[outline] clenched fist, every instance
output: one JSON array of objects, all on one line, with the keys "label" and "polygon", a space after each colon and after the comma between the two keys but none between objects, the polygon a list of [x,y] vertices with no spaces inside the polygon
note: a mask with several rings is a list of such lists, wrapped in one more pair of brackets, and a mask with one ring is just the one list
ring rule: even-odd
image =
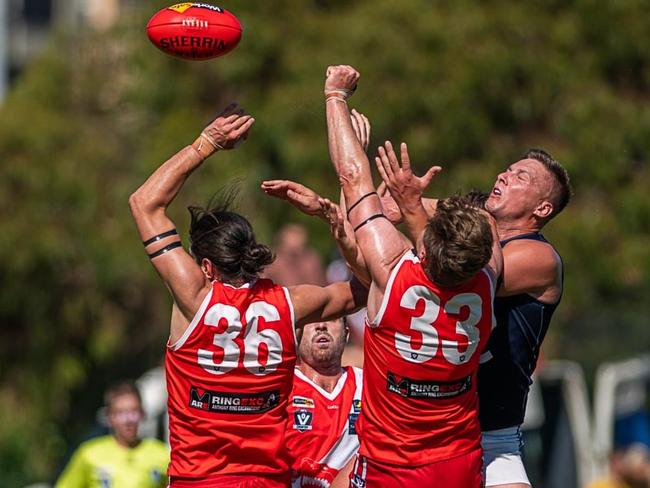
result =
[{"label": "clenched fist", "polygon": [[338,65],[334,66],[329,66],[326,71],[325,92],[326,96],[333,93],[340,93],[345,99],[352,94],[356,88],[360,75],[353,67],[346,65]]}]

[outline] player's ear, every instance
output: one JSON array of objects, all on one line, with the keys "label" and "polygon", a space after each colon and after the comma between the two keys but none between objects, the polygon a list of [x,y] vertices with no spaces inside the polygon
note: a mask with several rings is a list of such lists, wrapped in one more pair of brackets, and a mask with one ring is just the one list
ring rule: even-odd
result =
[{"label": "player's ear", "polygon": [[216,275],[213,263],[208,259],[204,257],[201,261],[201,268],[205,276],[212,282],[215,278],[216,280]]},{"label": "player's ear", "polygon": [[296,345],[298,348],[302,340],[304,329],[304,327],[296,327],[295,331],[296,333]]},{"label": "player's ear", "polygon": [[417,253],[419,259],[424,262],[426,258],[426,254],[425,250],[424,241],[425,230],[422,230],[422,231],[417,238],[415,244],[416,244],[415,249]]},{"label": "player's ear", "polygon": [[424,263],[426,262],[426,253],[424,248],[422,246],[418,251],[418,257],[421,262]]},{"label": "player's ear", "polygon": [[542,200],[535,209],[533,213],[537,218],[545,220],[549,218],[552,213],[554,208],[552,203],[547,200]]}]

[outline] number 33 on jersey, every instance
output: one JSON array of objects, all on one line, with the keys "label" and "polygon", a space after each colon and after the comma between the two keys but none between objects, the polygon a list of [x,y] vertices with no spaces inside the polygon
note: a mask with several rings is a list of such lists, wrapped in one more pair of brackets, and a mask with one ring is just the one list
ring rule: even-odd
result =
[{"label": "number 33 on jersey", "polygon": [[480,353],[485,346],[494,323],[492,303],[494,292],[492,279],[486,270],[481,271],[467,282],[453,289],[444,288],[429,280],[418,258],[409,250],[391,273],[380,309],[374,322],[366,328],[364,350],[364,379],[363,408],[358,427],[361,437],[361,453],[371,459],[399,465],[425,464],[463,454],[479,447],[480,431],[477,414],[476,374]]}]

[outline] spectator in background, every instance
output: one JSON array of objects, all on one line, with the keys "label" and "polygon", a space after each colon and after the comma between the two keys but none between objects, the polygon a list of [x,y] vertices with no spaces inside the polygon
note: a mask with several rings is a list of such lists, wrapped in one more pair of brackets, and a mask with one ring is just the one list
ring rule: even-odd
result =
[{"label": "spectator in background", "polygon": [[105,394],[105,403],[108,423],[112,434],[85,441],[76,451],[55,486],[61,488],[161,488],[166,486],[167,480],[166,474],[169,457],[168,447],[157,439],[141,439],[138,434],[138,425],[143,416],[142,402],[139,392],[132,382],[122,381],[110,387]]},{"label": "spectator in background", "polygon": [[318,253],[307,245],[308,236],[304,227],[296,224],[288,224],[281,228],[276,237],[274,250],[276,254],[276,260],[265,270],[264,277],[284,286],[293,286],[299,284],[309,284],[323,286],[327,284],[323,265]]},{"label": "spectator in background", "polygon": [[635,444],[625,449],[617,449],[610,455],[609,472],[608,477],[595,481],[587,486],[589,488],[650,488],[650,458],[648,450],[644,444]]}]

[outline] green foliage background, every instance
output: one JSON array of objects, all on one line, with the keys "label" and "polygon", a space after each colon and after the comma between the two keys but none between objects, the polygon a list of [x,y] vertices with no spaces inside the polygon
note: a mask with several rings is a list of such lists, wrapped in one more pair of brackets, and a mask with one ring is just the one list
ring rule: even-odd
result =
[{"label": "green foliage background", "polygon": [[579,360],[591,374],[598,363],[647,350],[650,339],[648,295],[650,291],[650,213],[648,156],[650,152],[650,2],[639,0],[432,1],[418,0],[275,0],[271,2],[221,2],[239,16],[246,32],[238,49],[223,59],[194,63],[175,60],[157,51],[144,36],[145,21],[165,3],[157,0],[125,12],[119,24],[108,32],[62,32],[53,38],[49,48],[24,74],[0,110],[0,211],[4,217],[0,242],[0,420],[0,487],[52,478],[68,446],[76,442],[91,422],[105,384],[118,377],[135,377],[162,361],[171,301],[142,251],[127,208],[128,195],[164,160],[191,140],[231,98],[240,101],[258,120],[249,141],[236,151],[215,156],[193,176],[171,211],[181,230],[187,229],[186,204],[207,202],[211,195],[234,178],[240,178],[242,208],[266,241],[285,220],[302,221],[309,227],[313,243],[325,256],[332,246],[324,226],[266,198],[257,188],[264,178],[294,178],[330,196],[336,195],[336,182],[328,162],[322,94],[325,67],[330,64],[353,64],[363,74],[353,105],[372,119],[374,146],[386,139],[407,141],[420,172],[435,161],[445,168],[432,190],[437,196],[472,187],[490,188],[497,173],[530,147],[544,147],[566,165],[573,178],[575,198],[564,214],[545,231],[565,258],[566,292],[545,347],[545,356]]}]

